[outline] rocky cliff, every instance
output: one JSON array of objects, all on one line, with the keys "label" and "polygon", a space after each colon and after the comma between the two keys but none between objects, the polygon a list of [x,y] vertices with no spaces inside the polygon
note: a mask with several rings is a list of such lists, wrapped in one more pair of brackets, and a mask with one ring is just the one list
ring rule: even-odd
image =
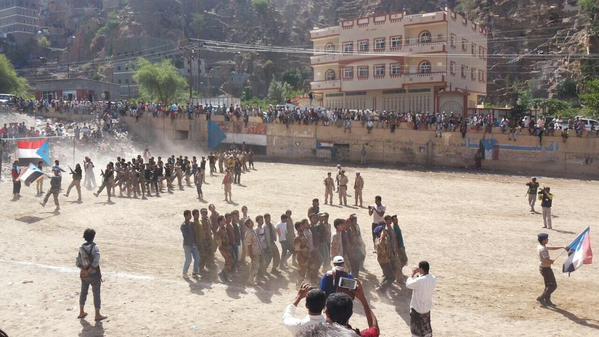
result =
[{"label": "rocky cliff", "polygon": [[[489,36],[489,102],[512,103],[517,91],[527,87],[537,96],[552,96],[556,91],[559,83],[566,79],[578,80],[589,74],[580,58],[595,48],[589,15],[582,15],[577,0],[450,0],[446,1],[436,0],[417,1],[411,0],[149,0],[105,1],[103,10],[93,18],[102,22],[102,27],[92,35],[88,24],[79,26],[88,31],[74,35],[84,40],[75,45],[86,49],[77,54],[104,57],[118,55],[120,50],[114,50],[115,41],[135,37],[147,37],[172,42],[187,38],[195,38],[260,45],[310,47],[309,32],[313,27],[337,24],[341,19],[352,18],[369,14],[404,10],[410,13],[434,11],[448,6],[487,26],[491,32]],[[201,52],[206,62],[201,81],[204,95],[212,95],[224,92],[240,95],[245,87],[246,95],[264,96],[272,78],[292,79],[297,88],[307,89],[311,77],[308,55],[293,53],[287,54],[260,52],[242,54],[230,47],[224,53],[222,47],[218,52],[213,49]]]}]

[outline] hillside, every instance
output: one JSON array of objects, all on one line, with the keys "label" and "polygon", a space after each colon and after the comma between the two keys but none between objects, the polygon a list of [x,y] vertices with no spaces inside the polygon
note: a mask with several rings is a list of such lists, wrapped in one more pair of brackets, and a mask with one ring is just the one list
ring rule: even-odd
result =
[{"label": "hillside", "polygon": [[[596,74],[596,66],[588,61],[581,61],[579,56],[598,48],[588,13],[582,13],[576,0],[535,0],[525,1],[503,0],[421,1],[391,0],[184,0],[176,1],[154,0],[132,0],[126,1],[104,0],[103,10],[90,14],[89,20],[81,19],[75,34],[76,42],[67,47],[71,56],[76,53],[79,59],[113,57],[120,54],[119,45],[127,44],[128,39],[150,38],[154,41],[176,42],[186,38],[195,38],[251,44],[310,48],[309,31],[312,27],[334,25],[340,20],[369,14],[406,10],[409,14],[437,10],[446,5],[487,26],[491,32],[489,38],[489,102],[505,104],[514,102],[518,91],[528,88],[538,97],[550,97],[556,94],[559,84],[566,79],[577,81]],[[202,95],[214,95],[226,92],[238,96],[246,89],[246,96],[264,96],[272,78],[285,79],[297,88],[307,90],[312,75],[307,54],[240,53],[230,48],[227,52],[208,50],[202,51],[205,67],[202,77]],[[100,62],[92,69],[80,66],[80,71],[102,75],[110,62]]]}]

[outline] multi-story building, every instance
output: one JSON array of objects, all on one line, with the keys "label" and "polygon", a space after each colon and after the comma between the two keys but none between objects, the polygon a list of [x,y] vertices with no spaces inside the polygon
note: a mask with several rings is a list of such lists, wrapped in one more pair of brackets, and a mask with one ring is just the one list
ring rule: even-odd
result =
[{"label": "multi-story building", "polygon": [[39,0],[0,0],[0,35],[6,36],[10,34],[14,36],[17,41],[23,36],[30,36],[38,32],[40,25],[40,7]]},{"label": "multi-story building", "polygon": [[315,104],[329,108],[368,109],[403,112],[443,112],[466,113],[468,107],[473,108],[486,93],[487,73],[487,31],[482,27],[451,11],[441,11],[427,14],[407,15],[403,13],[374,16],[342,21],[338,26],[311,30],[315,56],[311,56],[314,78],[311,87],[316,100]]}]

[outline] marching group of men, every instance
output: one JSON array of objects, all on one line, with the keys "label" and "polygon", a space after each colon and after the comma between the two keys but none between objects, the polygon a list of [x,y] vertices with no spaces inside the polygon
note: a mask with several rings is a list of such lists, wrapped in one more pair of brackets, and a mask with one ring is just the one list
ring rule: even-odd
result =
[{"label": "marching group of men", "polygon": [[[206,157],[202,157],[199,162],[197,157],[179,156],[172,155],[164,160],[160,156],[153,158],[147,148],[143,153],[128,161],[124,158],[118,157],[115,162],[109,162],[101,173],[101,180],[99,188],[94,194],[97,198],[105,189],[107,195],[108,203],[112,203],[112,197],[117,196],[117,188],[120,197],[137,198],[146,199],[153,196],[158,197],[164,192],[173,193],[176,184],[179,190],[183,190],[185,186],[192,187],[192,178],[198,195],[198,199],[203,200],[202,186],[206,181],[207,163],[211,177],[218,172],[226,174],[223,180],[226,198],[231,202],[231,185],[234,183],[241,184],[241,174],[255,168],[252,150],[233,149],[221,152],[212,152]],[[65,194],[67,198],[72,189],[76,189],[78,197],[77,202],[82,202],[81,182],[84,178],[83,186],[89,190],[97,188],[93,162],[90,157],[85,157],[82,170],[81,164],[76,164],[75,169],[70,169],[72,180]],[[50,187],[41,205],[45,206],[50,196],[53,196],[56,212],[60,210],[58,196],[61,190],[62,174],[64,170],[59,166],[59,162],[55,161],[50,177]],[[12,166],[13,194],[13,200],[19,200],[21,185],[20,176],[23,171],[16,160]],[[36,180],[37,197],[43,195],[44,174]],[[42,173],[43,167],[43,161],[36,166]]]},{"label": "marching group of men", "polygon": [[[343,257],[346,271],[357,279],[364,268],[364,261],[366,257],[366,249],[356,214],[352,214],[345,218],[335,219],[331,224],[328,213],[321,212],[319,199],[313,199],[305,217],[299,221],[294,221],[292,211],[288,210],[275,219],[268,213],[250,217],[246,206],[228,213],[220,214],[212,203],[208,208],[184,211],[184,222],[181,226],[185,256],[183,275],[187,276],[192,257],[194,261],[193,276],[197,276],[216,266],[214,262],[217,249],[224,259],[224,267],[218,274],[223,282],[231,281],[232,276],[239,271],[239,266],[249,262],[248,283],[253,284],[265,280],[269,274],[279,274],[279,269],[287,269],[289,259],[296,268],[298,276],[298,285],[304,282],[314,282],[318,279],[320,271],[325,272],[330,267],[332,259],[337,256]],[[373,220],[371,230],[377,258],[383,272],[382,290],[395,281],[403,286],[406,281],[401,269],[407,264],[407,259],[402,232],[396,215],[386,215],[381,196],[376,196],[374,205],[369,207]]]}]

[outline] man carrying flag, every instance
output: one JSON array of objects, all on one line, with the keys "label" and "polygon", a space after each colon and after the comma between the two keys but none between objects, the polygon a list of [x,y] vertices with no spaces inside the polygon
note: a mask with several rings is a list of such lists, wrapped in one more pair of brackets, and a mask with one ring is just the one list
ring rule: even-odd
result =
[{"label": "man carrying flag", "polygon": [[28,187],[32,184],[38,181],[42,178],[44,174],[43,173],[37,166],[32,163],[31,162],[27,168],[20,169],[20,171],[17,179],[19,182],[23,182]]},{"label": "man carrying flag", "polygon": [[590,238],[590,227],[587,227],[566,249],[568,252],[568,257],[563,265],[563,273],[570,273],[578,269],[584,264],[592,264],[592,254]]},{"label": "man carrying flag", "polygon": [[568,250],[568,247],[548,247],[548,234],[544,233],[539,233],[538,238],[539,245],[537,249],[540,261],[540,273],[543,278],[545,287],[541,296],[537,297],[537,301],[543,306],[548,306],[555,307],[551,300],[551,294],[557,289],[557,283],[551,265],[555,262],[550,257],[549,250],[557,250],[564,249]]}]

